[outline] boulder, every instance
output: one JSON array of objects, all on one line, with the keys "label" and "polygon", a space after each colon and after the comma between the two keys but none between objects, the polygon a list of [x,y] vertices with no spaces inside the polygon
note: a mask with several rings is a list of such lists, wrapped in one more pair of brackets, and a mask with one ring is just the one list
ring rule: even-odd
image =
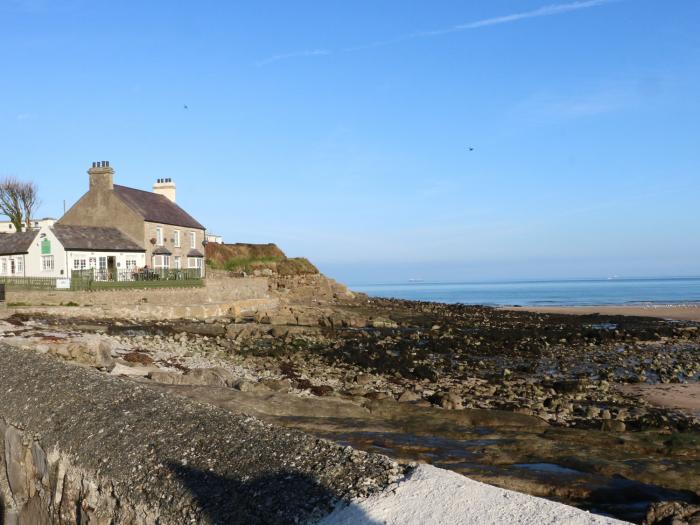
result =
[{"label": "boulder", "polygon": [[109,340],[101,340],[98,345],[95,360],[95,367],[105,369],[110,372],[115,367],[115,362],[113,357],[114,343]]},{"label": "boulder", "polygon": [[653,503],[649,508],[645,519],[643,525],[700,525],[700,506],[678,501],[671,501],[669,502],[661,502]]},{"label": "boulder", "polygon": [[398,398],[399,403],[400,402],[412,402],[416,401],[420,399],[420,396],[414,392],[410,390],[405,390]]}]

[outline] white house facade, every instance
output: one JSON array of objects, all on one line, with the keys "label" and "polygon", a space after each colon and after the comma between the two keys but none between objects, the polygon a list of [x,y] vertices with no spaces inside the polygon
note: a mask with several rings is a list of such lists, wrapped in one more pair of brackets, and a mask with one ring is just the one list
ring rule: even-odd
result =
[{"label": "white house facade", "polygon": [[122,278],[129,278],[130,273],[146,267],[145,250],[139,246],[115,228],[64,226],[58,224],[53,226],[44,226],[38,231],[21,233],[0,237],[0,276],[70,278],[74,270],[94,270],[95,278],[104,280]]}]

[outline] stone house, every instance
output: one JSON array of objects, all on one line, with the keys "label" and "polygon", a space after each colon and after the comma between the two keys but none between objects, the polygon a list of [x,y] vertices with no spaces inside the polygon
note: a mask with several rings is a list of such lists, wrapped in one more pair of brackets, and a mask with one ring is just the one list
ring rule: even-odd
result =
[{"label": "stone house", "polygon": [[56,224],[68,226],[112,227],[119,230],[144,250],[146,266],[156,269],[196,269],[204,277],[205,265],[204,247],[206,243],[206,228],[176,203],[176,185],[171,179],[158,179],[151,192],[114,184],[114,171],[107,161],[94,162],[89,171],[89,190],[66,213]]},{"label": "stone house", "polygon": [[145,266],[145,250],[119,230],[111,227],[69,226],[57,224],[53,226],[44,226],[39,230],[0,236],[0,277],[71,277],[72,270],[95,270],[94,274],[98,280],[109,280],[126,279],[139,268]]}]

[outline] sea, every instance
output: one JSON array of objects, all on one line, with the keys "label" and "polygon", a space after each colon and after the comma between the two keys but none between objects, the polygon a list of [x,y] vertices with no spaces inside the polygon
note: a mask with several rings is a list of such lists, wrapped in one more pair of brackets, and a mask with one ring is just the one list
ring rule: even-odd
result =
[{"label": "sea", "polygon": [[700,277],[681,278],[631,278],[505,281],[495,282],[433,282],[413,281],[398,283],[386,283],[350,285],[351,289],[373,296],[424,301],[501,306],[561,306],[612,305],[700,304]]}]

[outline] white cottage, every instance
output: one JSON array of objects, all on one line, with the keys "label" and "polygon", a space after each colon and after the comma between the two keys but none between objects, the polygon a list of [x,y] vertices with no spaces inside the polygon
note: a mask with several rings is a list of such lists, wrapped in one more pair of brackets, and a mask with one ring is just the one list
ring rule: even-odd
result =
[{"label": "white cottage", "polygon": [[116,280],[146,266],[145,250],[116,228],[81,226],[56,225],[43,227],[38,231],[16,233],[0,237],[0,276],[37,277],[70,277],[73,270],[95,270],[96,278]]}]

